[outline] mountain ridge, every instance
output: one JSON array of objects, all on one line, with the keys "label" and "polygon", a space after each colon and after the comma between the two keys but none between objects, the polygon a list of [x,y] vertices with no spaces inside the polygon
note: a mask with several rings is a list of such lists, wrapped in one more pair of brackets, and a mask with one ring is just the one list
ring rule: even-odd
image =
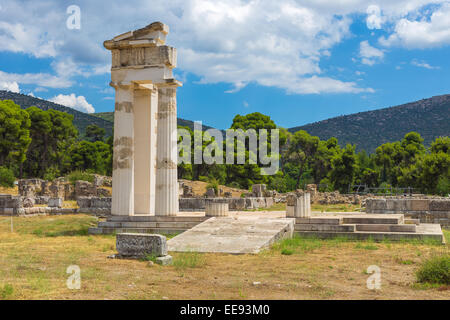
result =
[{"label": "mountain ridge", "polygon": [[305,130],[310,134],[325,140],[333,136],[337,138],[340,145],[345,145],[349,143],[356,145],[357,150],[365,150],[370,153],[375,151],[376,147],[384,143],[401,140],[405,134],[411,131],[417,131],[424,138],[424,142],[427,146],[436,138],[440,136],[448,136],[450,133],[450,93],[390,107],[335,117],[312,123],[300,126],[289,128],[288,131],[293,133],[299,130]]}]

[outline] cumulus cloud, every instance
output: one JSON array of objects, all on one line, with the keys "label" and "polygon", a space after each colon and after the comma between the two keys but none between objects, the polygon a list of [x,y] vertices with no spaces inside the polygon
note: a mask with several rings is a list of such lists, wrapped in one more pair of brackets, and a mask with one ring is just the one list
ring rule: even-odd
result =
[{"label": "cumulus cloud", "polygon": [[[438,3],[444,0],[378,0],[375,6],[373,0],[274,1],[270,0],[249,1],[237,0],[154,0],[150,1],[132,0],[121,2],[78,0],[77,4],[81,9],[81,30],[70,30],[66,29],[66,2],[53,0],[27,1],[27,10],[22,10],[23,3],[16,0],[2,0],[2,9],[0,13],[0,40],[4,44],[0,51],[22,52],[38,57],[54,57],[54,75],[34,75],[34,79],[45,76],[48,85],[50,79],[62,80],[65,85],[72,82],[72,76],[88,77],[109,72],[110,54],[102,45],[104,40],[126,31],[142,27],[153,21],[162,21],[170,26],[171,31],[168,42],[179,49],[179,72],[191,73],[200,77],[200,83],[230,83],[230,92],[236,92],[250,83],[281,88],[290,93],[304,93],[351,92],[370,91],[370,88],[360,88],[352,82],[331,78],[320,67],[320,60],[331,55],[334,46],[351,36],[350,27],[356,14],[367,14],[366,25],[373,29],[394,25],[392,37],[385,39],[389,45],[411,43],[400,27],[401,19],[430,25],[427,30],[433,35],[433,43],[445,43],[446,20],[438,15],[445,14],[444,6],[437,8],[430,21],[421,18],[420,8],[431,3]],[[372,63],[378,58],[365,58],[364,62]],[[417,15],[419,20],[408,20]]]},{"label": "cumulus cloud", "polygon": [[84,96],[77,96],[73,93],[69,95],[66,95],[60,94],[48,100],[55,103],[63,105],[77,110],[80,111],[88,113],[94,113],[95,111],[94,107],[90,104],[89,104]]},{"label": "cumulus cloud", "polygon": [[379,42],[383,45],[388,47],[393,46],[402,46],[411,49],[420,49],[438,47],[450,44],[450,3],[445,3],[433,12],[430,17],[423,15],[419,15],[417,19],[401,18],[395,25],[394,31],[389,37],[380,37]]},{"label": "cumulus cloud", "polygon": [[19,83],[18,85],[18,83],[14,81],[15,82],[0,81],[0,90],[5,90],[10,91],[16,93],[20,93]]},{"label": "cumulus cloud", "polygon": [[361,62],[364,64],[369,65],[373,65],[377,62],[378,62],[382,60],[384,56],[384,52],[381,50],[371,46],[367,40],[360,42],[360,50],[359,54],[361,58]]},{"label": "cumulus cloud", "polygon": [[381,29],[384,18],[381,15],[381,10],[379,6],[375,5],[369,5],[366,11],[367,14],[366,23],[368,29]]}]

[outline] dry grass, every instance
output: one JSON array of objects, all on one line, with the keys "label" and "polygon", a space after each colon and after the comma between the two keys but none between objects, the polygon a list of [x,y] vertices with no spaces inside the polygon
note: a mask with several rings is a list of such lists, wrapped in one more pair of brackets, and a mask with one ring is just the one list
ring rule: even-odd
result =
[{"label": "dry grass", "polygon": [[[87,228],[97,222],[96,218],[84,215],[14,218],[15,233],[10,233],[10,218],[0,216],[0,299],[161,299],[165,297],[172,299],[414,299],[450,299],[450,291],[444,288],[417,286],[414,274],[423,260],[440,252],[448,252],[448,246],[411,243],[380,243],[308,239],[297,238],[284,241],[257,255],[231,255],[219,254],[173,253],[175,265],[163,267],[158,265],[149,266],[148,262],[135,260],[111,260],[106,258],[115,252],[115,238],[111,236],[87,236]],[[382,289],[377,291],[368,290],[366,286],[367,275],[366,270],[369,265],[379,265],[382,273]],[[69,290],[66,286],[68,265],[78,265],[81,269],[81,290]],[[450,233],[446,232],[448,242]]]},{"label": "dry grass", "polygon": [[18,195],[18,186],[13,187],[13,188],[4,187],[0,186],[0,194],[10,194],[15,196]]}]

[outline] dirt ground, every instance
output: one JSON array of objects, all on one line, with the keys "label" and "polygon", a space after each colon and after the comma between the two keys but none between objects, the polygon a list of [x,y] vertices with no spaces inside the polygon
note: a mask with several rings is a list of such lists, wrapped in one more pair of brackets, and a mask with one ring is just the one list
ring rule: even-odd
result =
[{"label": "dirt ground", "polygon": [[[450,288],[422,285],[415,282],[415,272],[422,260],[434,254],[448,252],[448,246],[431,244],[351,242],[339,240],[295,239],[281,243],[257,255],[244,255],[173,253],[174,266],[149,265],[148,261],[110,259],[106,257],[115,253],[115,236],[87,236],[87,227],[96,224],[96,218],[83,215],[68,216],[48,216],[28,218],[14,218],[14,232],[10,233],[10,217],[0,217],[0,299],[450,299]],[[65,284],[69,276],[66,271],[70,265],[78,265],[81,270],[81,290],[69,290]],[[365,284],[369,276],[366,271],[371,264],[381,268],[381,290],[369,290]],[[448,244],[450,234],[446,232]]]}]

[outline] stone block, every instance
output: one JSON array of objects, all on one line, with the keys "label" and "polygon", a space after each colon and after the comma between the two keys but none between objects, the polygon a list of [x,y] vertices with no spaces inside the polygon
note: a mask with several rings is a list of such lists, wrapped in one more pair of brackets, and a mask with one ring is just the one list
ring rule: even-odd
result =
[{"label": "stone block", "polygon": [[223,198],[219,199],[215,198],[217,199],[206,199],[205,206],[205,216],[211,217],[224,216],[228,216],[229,207],[228,204],[228,200]]},{"label": "stone block", "polygon": [[156,258],[156,261],[155,261],[157,264],[165,266],[166,265],[171,265],[173,262],[172,256],[168,255],[167,255],[160,257]]},{"label": "stone block", "polygon": [[49,198],[48,202],[48,206],[51,207],[56,207],[61,208],[63,203],[63,199],[61,198]]},{"label": "stone block", "polygon": [[409,201],[411,205],[411,209],[409,210],[416,211],[428,211],[429,209],[429,200],[427,199],[413,199],[409,200],[406,201]]},{"label": "stone block", "polygon": [[30,208],[34,206],[35,204],[35,199],[31,197],[25,197],[27,198],[23,198],[22,203],[23,203],[23,207],[26,208]]},{"label": "stone block", "polygon": [[216,196],[215,189],[213,188],[208,188],[205,194],[206,197],[209,198],[214,198]]},{"label": "stone block", "polygon": [[443,199],[441,200],[431,200],[429,204],[429,210],[432,211],[450,211],[450,199],[446,200],[447,199]]},{"label": "stone block", "polygon": [[264,197],[266,189],[266,185],[264,184],[254,184],[252,187],[252,193],[254,197]]},{"label": "stone block", "polygon": [[160,235],[156,234],[124,233],[119,233],[116,237],[116,248],[119,254],[124,257],[141,258],[150,255],[159,257],[167,255],[167,241],[165,236]]},{"label": "stone block", "polygon": [[90,208],[91,206],[91,198],[89,197],[78,197],[77,200],[77,205],[81,208]]}]

